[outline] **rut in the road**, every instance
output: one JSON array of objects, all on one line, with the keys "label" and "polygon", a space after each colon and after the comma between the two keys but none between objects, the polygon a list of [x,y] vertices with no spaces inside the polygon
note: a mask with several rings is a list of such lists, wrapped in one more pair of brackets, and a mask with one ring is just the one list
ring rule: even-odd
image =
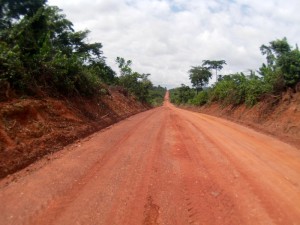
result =
[{"label": "rut in the road", "polygon": [[134,116],[101,132],[95,134],[78,145],[70,146],[54,158],[31,172],[26,173],[18,180],[5,186],[0,184],[0,224],[53,224],[142,225],[203,225],[268,224],[300,224],[300,151],[277,140],[236,124],[216,118],[175,108],[167,100],[163,106]]}]

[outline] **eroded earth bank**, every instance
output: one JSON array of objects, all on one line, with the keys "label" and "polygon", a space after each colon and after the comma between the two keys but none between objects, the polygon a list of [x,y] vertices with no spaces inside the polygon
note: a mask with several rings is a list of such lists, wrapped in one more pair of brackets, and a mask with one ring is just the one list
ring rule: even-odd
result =
[{"label": "eroded earth bank", "polygon": [[52,155],[48,160],[41,161],[17,173],[16,180],[2,179],[0,183],[0,224],[88,224],[123,225],[154,224],[158,225],[217,224],[300,224],[300,151],[295,147],[241,125],[211,116],[176,108],[168,102],[168,95],[163,106],[133,116],[77,142]]}]

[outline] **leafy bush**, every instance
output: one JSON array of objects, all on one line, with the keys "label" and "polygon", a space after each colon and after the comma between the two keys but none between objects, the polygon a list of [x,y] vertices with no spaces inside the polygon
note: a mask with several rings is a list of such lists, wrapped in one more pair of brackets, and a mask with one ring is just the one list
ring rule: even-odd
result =
[{"label": "leafy bush", "polygon": [[163,101],[164,101],[164,97],[166,92],[166,88],[162,87],[159,84],[158,86],[154,86],[149,90],[149,94],[148,101],[151,105],[155,106],[159,106],[162,105]]},{"label": "leafy bush", "polygon": [[178,105],[182,104],[186,104],[191,99],[193,99],[196,93],[196,91],[195,90],[190,88],[190,87],[183,84],[182,83],[181,87],[176,88],[169,90],[170,92],[170,98],[171,102]]},{"label": "leafy bush", "polygon": [[268,46],[264,45],[260,47],[262,54],[267,55],[267,65],[263,64],[263,65],[260,69],[260,74],[263,76],[268,76],[268,79],[272,79],[274,81],[275,87],[274,86],[275,91],[281,92],[287,87],[294,88],[300,80],[300,52],[298,48],[293,49],[288,43],[286,38],[271,41]]},{"label": "leafy bush", "polygon": [[237,105],[242,103],[245,101],[246,89],[245,90],[246,77],[242,74],[234,74],[232,75],[227,75],[222,78],[219,82],[217,82],[213,88],[212,94],[210,98],[210,101],[218,101],[222,103],[224,105],[230,105],[228,104]]},{"label": "leafy bush", "polygon": [[9,48],[8,44],[4,42],[0,42],[0,81],[8,81],[12,87],[16,87],[21,88],[23,83],[19,81],[20,77],[26,72],[24,70],[22,61],[20,59],[20,48],[17,46],[12,47],[14,48]]},{"label": "leafy bush", "polygon": [[[295,88],[300,81],[300,52],[297,46],[295,49],[290,46],[285,37],[281,40],[277,40],[270,42],[268,46],[264,45],[260,48],[263,55],[266,55],[267,64],[263,64],[259,71],[260,76],[256,76],[252,70],[249,76],[241,73],[226,75],[221,78],[209,89],[201,92],[195,96],[190,93],[194,92],[186,86],[184,86],[174,89],[171,99],[175,104],[187,103],[200,106],[212,102],[218,102],[224,105],[239,105],[244,103],[248,106],[253,106],[266,94],[273,94],[278,95],[285,91],[288,88]],[[197,87],[191,78],[191,71],[189,71],[191,80],[194,86]]]},{"label": "leafy bush", "polygon": [[262,78],[255,76],[247,80],[246,89],[245,104],[248,106],[254,106],[260,99],[264,94],[273,92],[272,91],[272,85],[269,83],[265,82]]},{"label": "leafy bush", "polygon": [[205,89],[207,90],[204,90],[200,92],[192,99],[191,99],[190,103],[193,105],[197,106],[201,106],[207,103],[208,103],[209,99],[209,89]]},{"label": "leafy bush", "polygon": [[139,101],[144,102],[148,102],[149,104],[149,91],[153,86],[152,82],[147,78],[151,75],[149,74],[141,74],[137,72],[133,72],[133,71],[130,66],[131,66],[132,62],[131,60],[127,60],[127,62],[124,58],[118,57],[117,56],[116,63],[117,63],[120,70],[120,76],[118,79],[118,84],[119,84],[126,89],[138,99]]},{"label": "leafy bush", "polygon": [[255,105],[263,94],[272,92],[273,85],[267,82],[262,78],[254,75],[246,76],[242,73],[238,74],[228,75],[224,76],[220,81],[216,83],[211,92],[209,96],[209,101],[216,101],[220,102],[224,105],[237,105],[245,103],[247,106],[251,106]]},{"label": "leafy bush", "polygon": [[106,65],[101,49],[102,47],[101,43],[87,43],[85,40],[89,32],[87,31],[74,32],[72,23],[61,14],[61,10],[56,7],[47,6],[44,0],[33,1],[27,0],[12,3],[11,1],[3,0],[4,5],[1,9],[0,20],[1,27],[0,34],[0,80],[4,80],[10,83],[10,87],[21,94],[34,95],[38,95],[41,89],[51,95],[74,95],[91,96],[100,93],[100,83],[105,82],[111,84],[116,82],[116,75],[112,69]]}]

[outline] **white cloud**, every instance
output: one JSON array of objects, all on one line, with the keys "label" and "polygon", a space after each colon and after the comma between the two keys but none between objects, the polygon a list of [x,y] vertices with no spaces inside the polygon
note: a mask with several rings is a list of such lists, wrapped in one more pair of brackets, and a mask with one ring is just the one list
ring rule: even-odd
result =
[{"label": "white cloud", "polygon": [[191,66],[200,65],[204,59],[223,59],[228,62],[221,73],[244,71],[251,69],[256,69],[260,66],[264,59],[259,50],[259,46],[275,39],[287,37],[291,45],[297,44],[300,33],[299,27],[300,19],[297,11],[300,7],[300,0],[214,0],[124,0],[49,0],[47,4],[57,6],[63,9],[68,19],[72,21],[76,29],[89,29],[91,32],[89,40],[103,43],[104,54],[107,58],[107,62],[113,69],[117,70],[114,60],[118,56],[133,60],[133,69],[142,73],[151,73],[151,79],[154,83],[170,87],[178,86],[182,83],[189,84],[187,72]]}]

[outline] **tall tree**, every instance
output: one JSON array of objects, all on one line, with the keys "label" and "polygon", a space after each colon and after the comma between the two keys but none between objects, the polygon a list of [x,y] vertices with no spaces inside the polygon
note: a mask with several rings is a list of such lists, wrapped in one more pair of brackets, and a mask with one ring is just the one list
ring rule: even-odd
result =
[{"label": "tall tree", "polygon": [[127,60],[127,62],[124,58],[120,57],[117,57],[116,60],[116,62],[120,70],[120,75],[123,76],[127,75],[131,75],[132,71],[133,70],[129,67],[132,65],[132,61],[131,60]]},{"label": "tall tree", "polygon": [[300,80],[300,52],[297,46],[294,50],[288,43],[286,38],[278,39],[269,43],[269,45],[261,45],[260,49],[263,55],[266,55],[267,61],[267,65],[263,64],[260,70],[261,75],[265,77],[272,77],[277,74],[279,80],[283,80],[283,86],[294,87]]},{"label": "tall tree", "polygon": [[214,69],[216,74],[216,81],[218,81],[218,78],[217,71],[223,69],[223,65],[225,64],[226,66],[226,61],[224,60],[203,60],[203,62],[202,66],[207,68],[208,69]]},{"label": "tall tree", "polygon": [[195,94],[194,90],[190,88],[190,87],[183,84],[181,84],[181,86],[170,90],[170,94],[171,102],[177,104],[184,104],[186,103],[195,96]]},{"label": "tall tree", "polygon": [[27,16],[31,17],[32,16],[37,12],[39,8],[43,7],[47,1],[48,0],[23,0],[19,1],[15,0],[0,0],[0,29],[9,28],[13,23],[13,22],[18,20],[23,16]]},{"label": "tall tree", "polygon": [[127,62],[124,58],[120,57],[117,57],[116,62],[117,63],[120,70],[119,84],[121,85],[131,93],[137,97],[140,101],[145,102],[148,100],[150,87],[151,88],[153,87],[152,82],[147,78],[151,75],[149,74],[141,74],[132,70],[130,66],[131,66],[132,62],[131,60],[127,60]]},{"label": "tall tree", "polygon": [[38,90],[43,89],[51,90],[51,93],[75,94],[92,95],[98,93],[99,86],[102,81],[114,82],[114,72],[106,64],[103,55],[101,43],[87,43],[86,40],[89,31],[74,31],[72,22],[66,19],[59,8],[54,6],[48,6],[45,4],[46,0],[25,0],[19,1],[13,0],[0,0],[0,81],[9,83],[11,88],[22,93],[31,94],[42,93]]},{"label": "tall tree", "polygon": [[209,80],[210,79],[212,75],[208,68],[199,66],[195,66],[197,67],[192,67],[189,71],[189,78],[194,88],[196,88],[197,94],[198,92],[198,91],[203,89],[204,86],[208,84]]}]

